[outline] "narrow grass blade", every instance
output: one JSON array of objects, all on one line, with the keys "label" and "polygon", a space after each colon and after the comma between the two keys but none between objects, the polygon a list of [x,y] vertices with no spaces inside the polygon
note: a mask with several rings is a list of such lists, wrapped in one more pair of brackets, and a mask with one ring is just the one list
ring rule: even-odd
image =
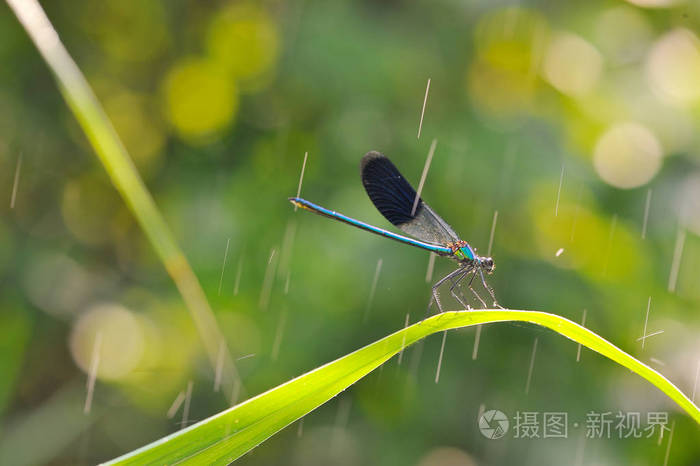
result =
[{"label": "narrow grass blade", "polygon": [[326,402],[400,352],[402,348],[436,332],[481,324],[512,321],[528,322],[548,328],[607,357],[644,378],[667,395],[700,424],[700,411],[695,404],[664,376],[591,331],[574,322],[559,316],[538,311],[484,310],[449,312],[439,314],[405,328],[378,341],[294,379],[218,414],[107,463],[116,465],[139,464],[228,464],[258,445],[277,432]]},{"label": "narrow grass blade", "polygon": [[[198,280],[178,245],[112,125],[84,76],[60,40],[58,35],[37,0],[7,0],[8,5],[13,10],[57,80],[61,93],[83,130],[114,185],[136,218],[177,287],[191,314],[213,368],[217,365],[218,347],[223,339],[205,295]],[[228,349],[224,354],[223,386],[228,387],[233,386],[240,381]]]}]

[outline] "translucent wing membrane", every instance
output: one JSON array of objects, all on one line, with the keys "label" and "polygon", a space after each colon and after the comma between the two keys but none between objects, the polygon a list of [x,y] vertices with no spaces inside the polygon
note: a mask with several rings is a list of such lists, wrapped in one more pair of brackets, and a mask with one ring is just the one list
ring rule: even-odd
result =
[{"label": "translucent wing membrane", "polygon": [[376,207],[386,219],[403,231],[423,241],[444,245],[456,242],[459,238],[452,228],[429,207],[423,200],[419,199],[415,214],[411,215],[413,206],[416,196],[416,192],[400,173],[390,160],[380,153],[371,151],[364,156],[361,163],[361,170],[362,182],[370,198]]}]

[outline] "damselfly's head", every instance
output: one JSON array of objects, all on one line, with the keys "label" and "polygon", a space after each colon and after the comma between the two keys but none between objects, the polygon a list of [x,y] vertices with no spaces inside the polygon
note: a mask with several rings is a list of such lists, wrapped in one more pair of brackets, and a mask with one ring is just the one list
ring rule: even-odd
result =
[{"label": "damselfly's head", "polygon": [[494,262],[492,258],[490,257],[481,257],[480,256],[479,261],[480,266],[486,273],[491,274],[495,268]]}]

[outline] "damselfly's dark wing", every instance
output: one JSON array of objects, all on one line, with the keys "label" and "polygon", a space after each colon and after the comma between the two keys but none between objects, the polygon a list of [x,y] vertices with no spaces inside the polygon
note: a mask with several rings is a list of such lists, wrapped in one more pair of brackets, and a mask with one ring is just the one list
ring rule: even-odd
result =
[{"label": "damselfly's dark wing", "polygon": [[364,156],[361,163],[361,175],[363,184],[370,198],[376,207],[386,219],[403,231],[421,240],[435,244],[445,245],[459,240],[457,235],[450,226],[431,209],[423,200],[419,199],[414,215],[411,215],[416,196],[416,192],[389,159],[377,152],[371,151]]}]

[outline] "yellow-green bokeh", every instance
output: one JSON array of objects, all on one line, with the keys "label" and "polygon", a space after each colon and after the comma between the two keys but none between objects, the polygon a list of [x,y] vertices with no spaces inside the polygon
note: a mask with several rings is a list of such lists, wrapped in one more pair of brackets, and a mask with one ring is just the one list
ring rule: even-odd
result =
[{"label": "yellow-green bokeh", "polygon": [[206,47],[210,57],[228,72],[230,76],[238,82],[242,90],[256,90],[267,84],[279,53],[279,41],[277,27],[271,16],[260,3],[237,3],[223,8],[214,15],[207,31],[206,38]]},{"label": "yellow-green bokeh", "polygon": [[233,123],[238,109],[238,92],[236,84],[218,63],[204,58],[188,57],[175,63],[168,71],[164,79],[162,89],[166,116],[179,136],[189,142],[205,142],[216,138],[218,134]]}]

